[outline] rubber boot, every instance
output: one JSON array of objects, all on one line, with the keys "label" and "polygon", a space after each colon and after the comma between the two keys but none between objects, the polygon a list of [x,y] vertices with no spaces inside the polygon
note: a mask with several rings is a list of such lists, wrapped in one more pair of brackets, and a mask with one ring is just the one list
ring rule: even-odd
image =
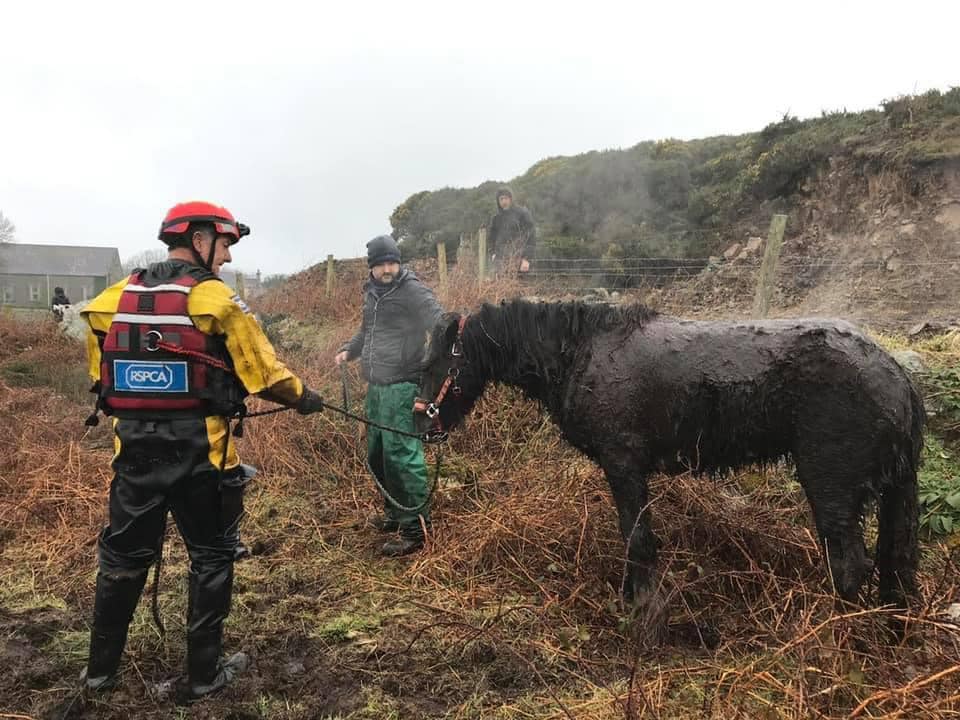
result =
[{"label": "rubber boot", "polygon": [[222,641],[222,630],[217,630],[201,633],[193,633],[188,636],[187,660],[188,674],[186,681],[178,685],[176,695],[177,704],[190,704],[221,690],[231,683],[235,677],[246,670],[249,664],[248,655],[239,651],[225,661],[221,661]]},{"label": "rubber boot", "polygon": [[233,578],[233,563],[220,560],[212,563],[196,562],[191,569],[188,579],[187,679],[177,685],[175,700],[179,705],[193,702],[222,689],[238,674],[246,669],[248,660],[246,654],[238,653],[225,662],[221,661],[223,623],[228,615],[231,601]]},{"label": "rubber boot", "polygon": [[411,527],[405,527],[401,528],[398,536],[386,542],[381,549],[381,553],[386,557],[398,557],[413,553],[419,550],[424,546],[425,538],[423,530],[419,525]]},{"label": "rubber boot", "polygon": [[98,692],[112,690],[117,684],[117,673],[126,641],[126,631],[115,633],[102,633],[93,628],[91,632],[88,665],[80,676],[87,690]]},{"label": "rubber boot", "polygon": [[127,632],[147,577],[147,570],[118,574],[99,572],[97,577],[93,627],[91,631],[88,665],[84,677],[85,686],[92,691],[109,690],[116,685],[116,677],[127,638]]}]

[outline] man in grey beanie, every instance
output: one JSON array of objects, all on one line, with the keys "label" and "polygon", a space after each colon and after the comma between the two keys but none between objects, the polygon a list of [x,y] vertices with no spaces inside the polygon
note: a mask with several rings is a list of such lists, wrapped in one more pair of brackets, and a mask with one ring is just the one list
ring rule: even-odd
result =
[{"label": "man in grey beanie", "polygon": [[[413,406],[417,391],[426,338],[443,312],[432,291],[418,280],[413,272],[400,264],[401,256],[396,240],[384,234],[366,243],[370,275],[364,287],[363,319],[360,329],[335,355],[335,365],[360,357],[362,376],[369,382],[365,406],[366,417],[380,424],[414,433]],[[387,556],[405,555],[421,548],[424,542],[424,528],[430,524],[430,509],[427,499],[427,471],[421,440],[367,426],[368,467],[395,502],[384,496],[384,515],[372,518],[369,523],[381,532],[397,532],[397,537],[385,543],[381,551]]]}]

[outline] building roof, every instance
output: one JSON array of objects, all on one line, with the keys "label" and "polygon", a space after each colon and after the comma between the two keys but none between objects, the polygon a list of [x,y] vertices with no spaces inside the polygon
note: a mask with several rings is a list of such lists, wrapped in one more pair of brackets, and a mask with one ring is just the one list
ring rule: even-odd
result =
[{"label": "building roof", "polygon": [[107,276],[113,267],[121,265],[118,248],[107,247],[50,245],[15,243],[0,244],[0,274],[58,275],[67,276]]}]

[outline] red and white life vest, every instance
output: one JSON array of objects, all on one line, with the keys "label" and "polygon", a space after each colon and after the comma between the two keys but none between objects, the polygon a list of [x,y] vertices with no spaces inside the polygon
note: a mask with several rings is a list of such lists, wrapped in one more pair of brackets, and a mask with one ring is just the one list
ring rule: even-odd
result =
[{"label": "red and white life vest", "polygon": [[214,415],[230,416],[236,413],[246,393],[232,370],[232,363],[222,336],[207,335],[196,328],[188,312],[188,297],[193,287],[203,280],[216,278],[205,271],[199,278],[189,272],[165,283],[151,286],[143,285],[144,271],[132,275],[123,291],[110,327],[102,345],[100,407],[105,413],[125,417],[157,419],[167,417],[200,417]]}]

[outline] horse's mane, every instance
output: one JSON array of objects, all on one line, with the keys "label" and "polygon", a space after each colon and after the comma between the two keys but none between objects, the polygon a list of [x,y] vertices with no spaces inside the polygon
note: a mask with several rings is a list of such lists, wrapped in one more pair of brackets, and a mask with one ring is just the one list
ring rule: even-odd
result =
[{"label": "horse's mane", "polygon": [[607,331],[617,328],[628,330],[640,328],[656,315],[655,311],[640,303],[634,303],[626,305],[595,302],[586,302],[581,300],[549,302],[516,299],[502,301],[499,305],[483,304],[480,317],[493,313],[503,314],[510,326],[525,334],[549,331],[548,335],[588,336],[597,331]]},{"label": "horse's mane", "polygon": [[484,304],[474,316],[478,322],[469,324],[470,331],[463,334],[466,355],[484,367],[491,376],[521,385],[532,396],[538,397],[549,405],[553,387],[565,378],[579,352],[588,348],[595,334],[616,331],[627,333],[642,327],[657,314],[642,304],[621,305],[576,301],[545,303],[517,299],[502,302],[498,305]]}]

